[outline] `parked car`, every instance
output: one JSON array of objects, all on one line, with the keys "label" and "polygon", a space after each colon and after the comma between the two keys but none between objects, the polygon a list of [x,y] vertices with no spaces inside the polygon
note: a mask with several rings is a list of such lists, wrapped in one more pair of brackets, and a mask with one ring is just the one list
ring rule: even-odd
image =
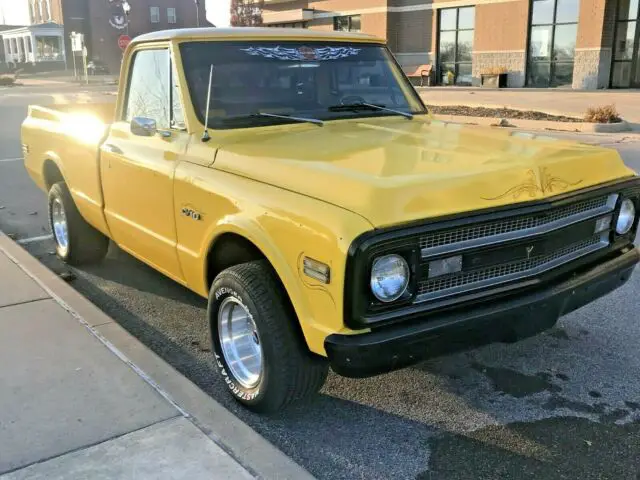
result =
[{"label": "parked car", "polygon": [[22,128],[25,167],[37,185],[48,193],[49,217],[59,258],[75,266],[104,259],[110,240],[148,265],[207,299],[214,365],[237,401],[258,412],[276,411],[321,389],[330,367],[339,374],[354,377],[371,376],[410,365],[422,359],[491,342],[513,342],[552,327],[560,317],[625,284],[640,257],[633,243],[638,226],[640,180],[614,150],[501,129],[443,122],[432,117],[381,39],[355,33],[268,29],[219,28],[149,33],[135,39],[125,55],[117,105],[32,106]]},{"label": "parked car", "polygon": [[109,70],[106,64],[98,60],[90,60],[87,65],[87,70],[89,75],[105,75],[109,74]]}]

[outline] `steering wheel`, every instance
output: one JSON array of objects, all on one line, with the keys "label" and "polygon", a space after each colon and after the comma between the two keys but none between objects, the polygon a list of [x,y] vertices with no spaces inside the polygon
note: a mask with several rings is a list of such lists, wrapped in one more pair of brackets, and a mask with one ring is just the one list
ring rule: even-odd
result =
[{"label": "steering wheel", "polygon": [[359,96],[353,95],[349,95],[342,98],[341,97],[340,104],[343,105],[362,104],[367,103],[364,98]]}]

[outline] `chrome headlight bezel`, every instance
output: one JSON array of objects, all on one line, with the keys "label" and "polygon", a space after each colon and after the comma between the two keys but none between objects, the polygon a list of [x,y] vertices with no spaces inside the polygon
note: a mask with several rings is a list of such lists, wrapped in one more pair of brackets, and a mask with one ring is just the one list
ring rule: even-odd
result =
[{"label": "chrome headlight bezel", "polygon": [[[393,253],[379,256],[373,260],[371,268],[370,282],[370,288],[371,292],[376,299],[381,302],[387,304],[394,302],[403,297],[409,286],[411,277],[410,267],[407,261],[402,255]],[[384,295],[384,287],[381,283],[384,281],[385,273],[387,278],[395,275],[397,277],[395,281],[399,282],[397,286],[393,286],[392,294]],[[382,269],[387,269],[386,274]]]},{"label": "chrome headlight bezel", "polygon": [[615,230],[616,234],[621,236],[628,234],[632,230],[634,225],[635,225],[637,213],[635,202],[632,198],[624,198],[620,204],[616,221]]}]

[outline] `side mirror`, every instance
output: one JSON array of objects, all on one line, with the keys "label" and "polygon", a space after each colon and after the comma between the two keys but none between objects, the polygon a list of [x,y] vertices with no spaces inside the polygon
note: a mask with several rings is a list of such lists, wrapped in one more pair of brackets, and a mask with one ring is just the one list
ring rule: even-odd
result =
[{"label": "side mirror", "polygon": [[157,125],[155,120],[143,117],[134,117],[131,121],[130,129],[132,134],[138,136],[151,137],[157,134]]}]

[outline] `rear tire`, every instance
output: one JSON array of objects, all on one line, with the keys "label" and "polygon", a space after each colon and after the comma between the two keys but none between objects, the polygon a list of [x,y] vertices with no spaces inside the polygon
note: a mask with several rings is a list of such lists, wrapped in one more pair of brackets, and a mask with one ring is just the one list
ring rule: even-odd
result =
[{"label": "rear tire", "polygon": [[97,263],[103,260],[107,253],[109,245],[109,239],[86,222],[82,217],[75,204],[67,186],[64,182],[58,182],[50,188],[48,203],[48,217],[55,244],[58,257],[66,263],[75,266],[91,263]]},{"label": "rear tire", "polygon": [[[208,310],[213,351],[217,368],[234,398],[250,410],[261,413],[272,413],[283,409],[293,402],[308,398],[318,392],[326,380],[329,368],[327,360],[310,353],[297,328],[298,319],[286,299],[285,293],[278,282],[272,269],[266,261],[254,261],[226,269],[217,276],[210,290]],[[234,351],[234,344],[240,345]],[[250,360],[237,360],[250,357]],[[258,350],[260,359],[255,355]]]}]

